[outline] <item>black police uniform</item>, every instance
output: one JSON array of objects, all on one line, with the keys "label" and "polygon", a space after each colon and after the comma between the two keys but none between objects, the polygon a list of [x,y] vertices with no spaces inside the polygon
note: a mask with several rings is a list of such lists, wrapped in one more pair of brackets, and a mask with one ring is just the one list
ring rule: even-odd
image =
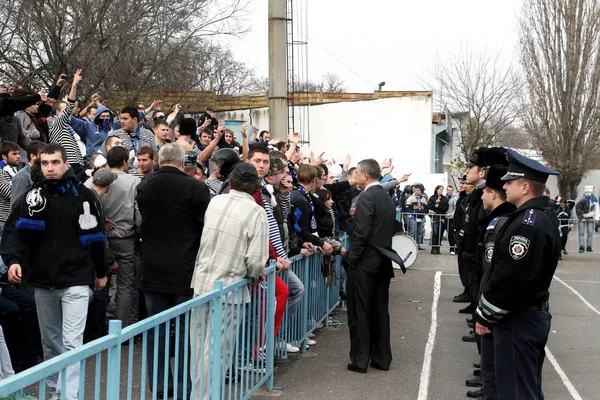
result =
[{"label": "black police uniform", "polygon": [[[478,278],[480,282],[480,294],[488,289],[488,284],[491,273],[491,262],[494,250],[494,243],[498,232],[509,219],[504,216],[515,211],[516,207],[508,202],[504,202],[491,211],[485,219],[486,225],[486,230],[481,234],[478,246],[478,257],[480,260],[481,269],[478,273]],[[481,376],[483,383],[482,392],[484,400],[497,400],[498,398],[495,381],[494,354],[494,349],[493,334],[489,334],[481,336]],[[504,182],[500,179],[507,172],[507,168],[499,165],[495,165],[487,168],[484,183],[477,186],[479,190],[487,187],[494,190],[504,192],[503,187]]]},{"label": "black police uniform", "polygon": [[[541,383],[542,365],[545,355],[545,348],[550,328],[551,316],[548,311],[549,287],[557,265],[560,252],[560,244],[555,213],[548,205],[547,197],[541,196],[530,199],[507,216],[501,227],[496,228],[489,277],[486,275],[482,281],[483,288],[476,314],[477,322],[492,329],[494,345],[496,386],[499,399],[543,399]],[[549,174],[558,175],[558,173],[512,150],[508,150],[509,169],[503,180],[522,178],[538,182],[545,183]]]}]

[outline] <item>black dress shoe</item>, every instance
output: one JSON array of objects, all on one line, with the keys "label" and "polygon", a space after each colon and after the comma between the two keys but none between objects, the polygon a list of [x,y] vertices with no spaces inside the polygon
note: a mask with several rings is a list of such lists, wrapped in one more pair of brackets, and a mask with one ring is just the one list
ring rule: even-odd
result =
[{"label": "black dress shoe", "polygon": [[470,398],[481,399],[483,398],[483,389],[477,389],[479,390],[469,391],[468,391],[466,395]]},{"label": "black dress shoe", "polygon": [[469,294],[465,293],[461,293],[463,294],[458,295],[453,298],[453,302],[462,303],[469,303],[471,302],[471,298]]},{"label": "black dress shoe", "polygon": [[479,369],[481,368],[481,364],[479,363],[473,363],[473,367]]},{"label": "black dress shoe", "polygon": [[473,375],[475,376],[479,376],[481,375],[481,371],[480,369],[476,369],[473,371]]},{"label": "black dress shoe", "polygon": [[475,336],[473,335],[467,335],[462,337],[462,341],[467,342],[476,342]]},{"label": "black dress shoe", "polygon": [[464,308],[459,310],[459,313],[468,314],[472,314],[474,310],[471,304],[468,305],[468,306]]},{"label": "black dress shoe", "polygon": [[473,328],[474,326],[474,324],[472,323],[467,323],[467,324],[469,328]]},{"label": "black dress shoe", "polygon": [[367,369],[365,368],[360,368],[355,366],[351,363],[349,363],[347,367],[348,370],[359,373],[365,374],[367,373]]},{"label": "black dress shoe", "polygon": [[467,379],[465,383],[467,387],[482,387],[483,385],[483,381],[481,377],[481,376],[470,379]]},{"label": "black dress shoe", "polygon": [[373,368],[384,371],[389,371],[389,367],[385,368],[374,362],[371,362],[370,365]]}]

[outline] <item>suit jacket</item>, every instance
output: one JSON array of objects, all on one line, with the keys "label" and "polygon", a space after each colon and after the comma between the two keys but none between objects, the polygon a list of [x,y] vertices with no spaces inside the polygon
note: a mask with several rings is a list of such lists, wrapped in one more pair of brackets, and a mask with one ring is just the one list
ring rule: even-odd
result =
[{"label": "suit jacket", "polygon": [[397,231],[396,210],[394,202],[386,191],[379,184],[365,191],[358,201],[354,218],[354,229],[351,239],[351,247],[342,260],[347,268],[364,268],[375,273],[380,273],[394,277],[391,260],[404,267],[402,260],[392,248],[392,238]]}]

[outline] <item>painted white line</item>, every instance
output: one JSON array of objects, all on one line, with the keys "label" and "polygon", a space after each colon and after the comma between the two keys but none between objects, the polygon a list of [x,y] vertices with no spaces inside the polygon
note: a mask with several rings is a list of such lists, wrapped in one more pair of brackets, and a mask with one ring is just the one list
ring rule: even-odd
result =
[{"label": "painted white line", "polygon": [[577,291],[558,277],[554,276],[554,280],[555,279],[566,287],[570,290],[583,301],[583,303],[589,307],[592,311],[599,315],[600,315],[600,311],[597,309],[590,303]]},{"label": "painted white line", "polygon": [[562,281],[565,282],[577,283],[596,284],[600,284],[600,281],[596,281],[580,280],[566,280],[566,279]]},{"label": "painted white line", "polygon": [[419,387],[418,400],[426,400],[428,396],[428,390],[430,379],[430,372],[433,348],[434,346],[437,328],[437,310],[441,289],[441,279],[442,271],[437,271],[435,275],[434,282],[433,301],[431,311],[431,325],[427,343],[425,348],[423,365],[420,378],[420,383]]},{"label": "painted white line", "polygon": [[548,347],[546,345],[545,349],[547,358],[551,363],[560,377],[570,394],[574,400],[582,400],[582,398],[577,391],[565,373],[560,366]]}]

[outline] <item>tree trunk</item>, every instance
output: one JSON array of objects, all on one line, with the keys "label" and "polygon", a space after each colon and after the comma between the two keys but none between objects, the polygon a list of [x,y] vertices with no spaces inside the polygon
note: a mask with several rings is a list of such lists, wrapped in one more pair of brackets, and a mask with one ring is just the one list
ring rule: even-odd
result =
[{"label": "tree trunk", "polygon": [[570,199],[575,200],[577,197],[577,186],[581,181],[583,177],[571,177],[571,179],[568,177],[564,177],[560,176],[558,180],[558,184],[559,194],[562,198],[569,200]]}]

